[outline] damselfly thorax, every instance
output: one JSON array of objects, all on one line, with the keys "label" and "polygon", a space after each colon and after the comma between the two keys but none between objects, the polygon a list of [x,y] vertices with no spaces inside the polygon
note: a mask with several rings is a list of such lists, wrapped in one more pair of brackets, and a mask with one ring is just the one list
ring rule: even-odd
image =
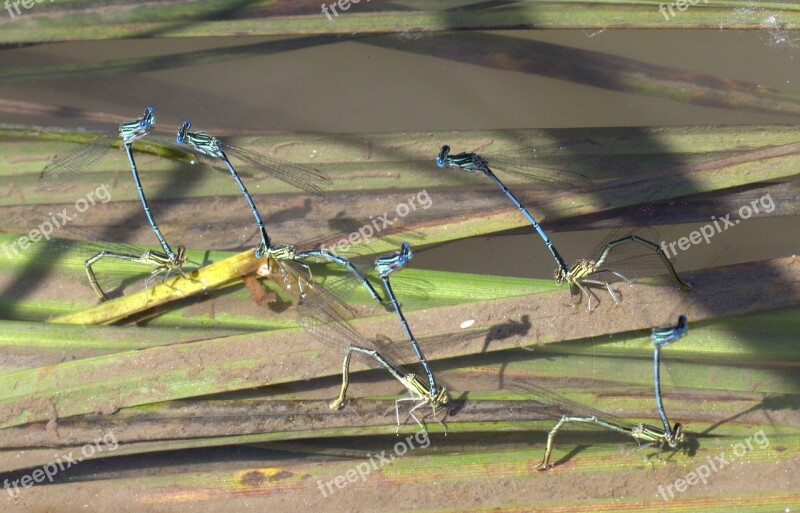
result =
[{"label": "damselfly thorax", "polygon": [[576,288],[588,297],[588,308],[590,312],[593,295],[585,285],[591,285],[605,288],[615,303],[619,304],[620,300],[608,280],[591,278],[591,276],[603,273],[609,273],[629,284],[632,283],[632,279],[622,274],[615,264],[609,265],[608,258],[612,251],[623,246],[634,246],[646,250],[648,254],[657,257],[669,276],[680,289],[687,290],[692,288],[691,284],[684,281],[679,277],[671,263],[659,246],[636,235],[629,235],[608,243],[600,256],[597,260],[587,259],[579,259],[570,270],[560,266],[555,272],[554,277],[558,286],[565,281],[570,285],[570,290],[573,296]]},{"label": "damselfly thorax", "polygon": [[288,291],[292,292],[296,290],[301,299],[305,294],[307,289],[313,278],[309,267],[295,259],[297,253],[295,247],[291,245],[279,245],[270,247],[264,254],[265,263],[258,269],[257,274],[268,278]]}]

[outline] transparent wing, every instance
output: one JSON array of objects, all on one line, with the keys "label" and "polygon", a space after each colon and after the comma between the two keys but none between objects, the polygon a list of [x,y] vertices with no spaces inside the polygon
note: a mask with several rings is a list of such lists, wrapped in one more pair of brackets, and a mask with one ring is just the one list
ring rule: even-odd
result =
[{"label": "transparent wing", "polygon": [[528,383],[516,382],[507,384],[507,388],[514,391],[526,399],[533,399],[541,402],[555,418],[565,415],[588,417],[594,416],[600,419],[620,426],[624,428],[632,429],[636,426],[629,421],[620,418],[613,415],[573,401],[558,395],[542,387]]},{"label": "transparent wing", "polygon": [[427,301],[430,297],[430,291],[433,290],[433,286],[429,281],[422,279],[413,277],[406,273],[395,273],[391,278],[391,283],[392,287],[399,299],[401,298],[412,299],[420,302]]},{"label": "transparent wing", "polygon": [[43,242],[53,248],[62,248],[70,250],[74,250],[79,249],[86,253],[86,259],[101,251],[105,250],[134,255],[140,255],[149,248],[125,243],[104,241],[104,236],[90,229],[74,225],[63,225],[58,229],[64,231],[69,238],[53,238]]},{"label": "transparent wing", "polygon": [[[358,332],[349,323],[355,316],[354,311],[319,285],[309,286],[305,295],[297,306],[298,324],[309,334],[325,345],[331,346],[339,350],[344,354],[350,346],[355,345],[376,350],[379,350],[373,343]],[[378,362],[360,353],[355,353],[362,361],[375,368],[380,368]]]},{"label": "transparent wing", "polygon": [[[123,243],[102,241],[103,236],[89,229],[72,225],[65,225],[60,228],[64,235],[72,238],[52,238],[48,240],[39,242],[42,251],[55,258],[66,258],[75,260],[74,265],[83,267],[83,263],[101,252],[107,251],[139,257],[149,248]],[[153,270],[155,266],[144,264],[134,264],[124,263],[124,270],[119,269],[121,262],[117,259],[103,259],[94,264],[93,269],[95,276],[103,290],[112,297],[128,286],[140,282]],[[130,271],[135,268],[140,268],[142,272]],[[88,289],[88,279],[86,283]]]},{"label": "transparent wing", "polygon": [[[373,249],[374,245],[367,242],[350,244],[348,234],[338,233],[298,243],[294,246],[304,263],[314,263],[327,264],[324,283],[327,290],[334,294],[339,300],[346,302],[352,297],[354,292],[363,285],[342,267],[336,264],[331,264],[330,260],[320,255],[321,251],[329,252],[350,262],[357,271],[368,280],[372,278],[373,284],[380,294],[382,289],[375,275],[375,259],[388,251],[377,252]],[[390,242],[399,248],[402,242],[386,236],[382,236],[372,241]]]},{"label": "transparent wing", "polygon": [[[629,228],[625,230],[618,230],[608,235],[592,252],[592,259],[597,260],[606,255],[604,262],[601,268],[606,269],[624,268],[628,270],[641,270],[640,275],[634,277],[643,277],[664,268],[659,258],[652,258],[657,254],[643,245],[619,242],[634,236],[658,246],[660,242],[660,236],[656,230],[650,227],[642,228]],[[613,249],[608,249],[611,244]]]},{"label": "transparent wing", "polygon": [[[588,187],[592,183],[583,175],[569,170],[570,164],[579,158],[583,158],[597,151],[598,143],[587,139],[583,140],[568,141],[539,146],[516,149],[508,153],[495,153],[482,155],[492,170],[497,172],[511,174],[545,187],[552,190],[578,190]],[[553,171],[558,173],[554,176]]]},{"label": "transparent wing", "polygon": [[79,176],[91,170],[107,153],[112,144],[119,136],[116,131],[110,131],[100,135],[90,142],[58,154],[45,166],[40,175],[37,185],[38,189],[49,191],[63,187],[77,180]]},{"label": "transparent wing", "polygon": [[327,174],[315,169],[286,161],[278,158],[222,143],[225,151],[263,172],[288,184],[315,195],[324,196],[323,185],[330,183],[330,178]]},{"label": "transparent wing", "polygon": [[611,282],[623,280],[620,275],[631,281],[649,277],[665,276],[673,280],[682,287],[684,282],[678,277],[674,269],[675,261],[669,259],[660,247],[662,240],[657,231],[651,227],[631,230],[626,233],[611,234],[612,239],[596,249],[592,256],[595,261],[604,260],[597,271],[604,274],[603,279]]},{"label": "transparent wing", "polygon": [[[597,245],[588,258],[599,264],[598,272],[604,274],[602,278],[610,283],[623,280],[617,273],[632,281],[646,277],[667,276],[675,282],[679,287],[688,288],[688,284],[682,281],[674,269],[676,261],[673,254],[669,259],[661,248],[665,241],[660,231],[651,225],[655,212],[651,198],[660,197],[662,193],[672,188],[675,184],[666,184],[653,188],[637,207],[632,209],[620,218],[618,225]],[[634,241],[634,236],[640,240]]]},{"label": "transparent wing", "polygon": [[[297,306],[298,323],[309,334],[324,344],[335,347],[344,353],[350,345],[355,345],[376,350],[394,367],[402,373],[409,372],[397,362],[418,360],[407,341],[398,342],[379,335],[380,341],[373,341],[367,338],[349,323],[358,317],[356,310],[345,304],[336,292],[315,283],[309,286],[304,297],[300,301]],[[383,368],[377,361],[357,352],[356,356],[373,368]],[[443,343],[441,337],[426,338],[426,343],[436,344]]]}]

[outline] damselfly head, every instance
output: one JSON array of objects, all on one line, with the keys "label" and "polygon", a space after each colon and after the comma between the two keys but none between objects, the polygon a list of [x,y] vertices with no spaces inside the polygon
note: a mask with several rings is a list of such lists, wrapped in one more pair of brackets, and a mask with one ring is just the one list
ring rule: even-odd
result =
[{"label": "damselfly head", "polygon": [[177,133],[176,141],[180,144],[184,144],[188,131],[191,127],[191,121],[184,121]]},{"label": "damselfly head", "polygon": [[135,141],[142,138],[148,134],[155,122],[154,111],[151,106],[145,109],[144,115],[140,118],[133,120],[124,122],[120,124],[119,129],[120,136],[124,144],[131,144]]},{"label": "damselfly head", "polygon": [[145,130],[149,130],[155,123],[154,108],[149,106],[145,110],[143,117],[139,120],[139,128]]},{"label": "damselfly head", "polygon": [[447,390],[446,386],[440,386],[437,390],[436,394],[433,399],[433,403],[438,405],[447,406],[450,399]]},{"label": "damselfly head", "polygon": [[413,256],[413,252],[412,252],[410,244],[407,242],[403,242],[400,249],[398,261],[399,261],[400,265],[406,265]]},{"label": "damselfly head", "polygon": [[685,436],[683,432],[682,424],[676,422],[672,431],[672,435],[667,440],[668,445],[672,448],[676,448],[681,445],[685,442]]},{"label": "damselfly head", "polygon": [[652,329],[651,339],[654,345],[658,347],[665,347],[680,339],[688,333],[687,318],[685,315],[680,315],[677,324],[657,327]]},{"label": "damselfly head", "polygon": [[410,244],[406,242],[403,242],[399,250],[394,252],[390,255],[380,256],[375,259],[375,264],[378,274],[381,278],[385,278],[404,267],[413,256]]},{"label": "damselfly head", "polygon": [[182,265],[185,262],[186,258],[186,251],[184,246],[178,246],[177,249],[176,257],[175,262],[178,266]]},{"label": "damselfly head", "polygon": [[688,333],[687,319],[687,315],[680,315],[678,321],[678,322],[674,328],[674,336],[672,341],[679,339],[684,336]]},{"label": "damselfly head", "polygon": [[557,285],[561,285],[565,279],[566,278],[566,274],[565,274],[563,269],[559,267],[554,272],[554,278],[556,282]]},{"label": "damselfly head", "polygon": [[443,145],[441,148],[436,160],[437,166],[442,168],[446,166],[448,156],[450,152],[450,147],[447,145]]}]

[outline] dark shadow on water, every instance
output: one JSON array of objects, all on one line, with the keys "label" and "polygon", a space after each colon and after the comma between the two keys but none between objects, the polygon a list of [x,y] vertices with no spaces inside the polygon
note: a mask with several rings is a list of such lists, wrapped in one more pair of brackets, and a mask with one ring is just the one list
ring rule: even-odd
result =
[{"label": "dark shadow on water", "polygon": [[[41,81],[64,80],[85,80],[90,77],[135,75],[162,70],[172,70],[181,68],[250,58],[257,55],[265,55],[295,51],[300,49],[326,45],[340,42],[347,38],[331,35],[324,35],[284,40],[272,40],[229,47],[180,52],[172,54],[142,58],[118,59],[111,61],[93,61],[89,63],[78,63],[70,65],[61,64],[57,67],[32,68],[23,74],[19,68],[6,74],[0,69],[0,84],[11,84]],[[57,112],[48,114],[52,115],[60,113],[67,118],[77,118],[84,110],[60,106]]]}]

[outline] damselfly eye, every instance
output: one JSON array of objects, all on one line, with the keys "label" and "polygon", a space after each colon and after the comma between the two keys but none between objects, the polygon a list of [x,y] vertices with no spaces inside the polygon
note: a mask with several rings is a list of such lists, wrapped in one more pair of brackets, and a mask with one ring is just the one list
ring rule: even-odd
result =
[{"label": "damselfly eye", "polygon": [[183,144],[185,140],[186,135],[191,125],[190,121],[185,121],[178,130],[176,139],[179,144]]},{"label": "damselfly eye", "polygon": [[154,110],[152,107],[147,107],[143,117],[139,124],[139,129],[145,129],[151,126],[155,123]]},{"label": "damselfly eye", "polygon": [[401,263],[404,265],[411,259],[413,255],[410,244],[407,242],[403,242],[401,246]]},{"label": "damselfly eye", "polygon": [[445,167],[448,156],[451,148],[447,145],[443,145],[437,157],[436,161],[438,167]]}]

